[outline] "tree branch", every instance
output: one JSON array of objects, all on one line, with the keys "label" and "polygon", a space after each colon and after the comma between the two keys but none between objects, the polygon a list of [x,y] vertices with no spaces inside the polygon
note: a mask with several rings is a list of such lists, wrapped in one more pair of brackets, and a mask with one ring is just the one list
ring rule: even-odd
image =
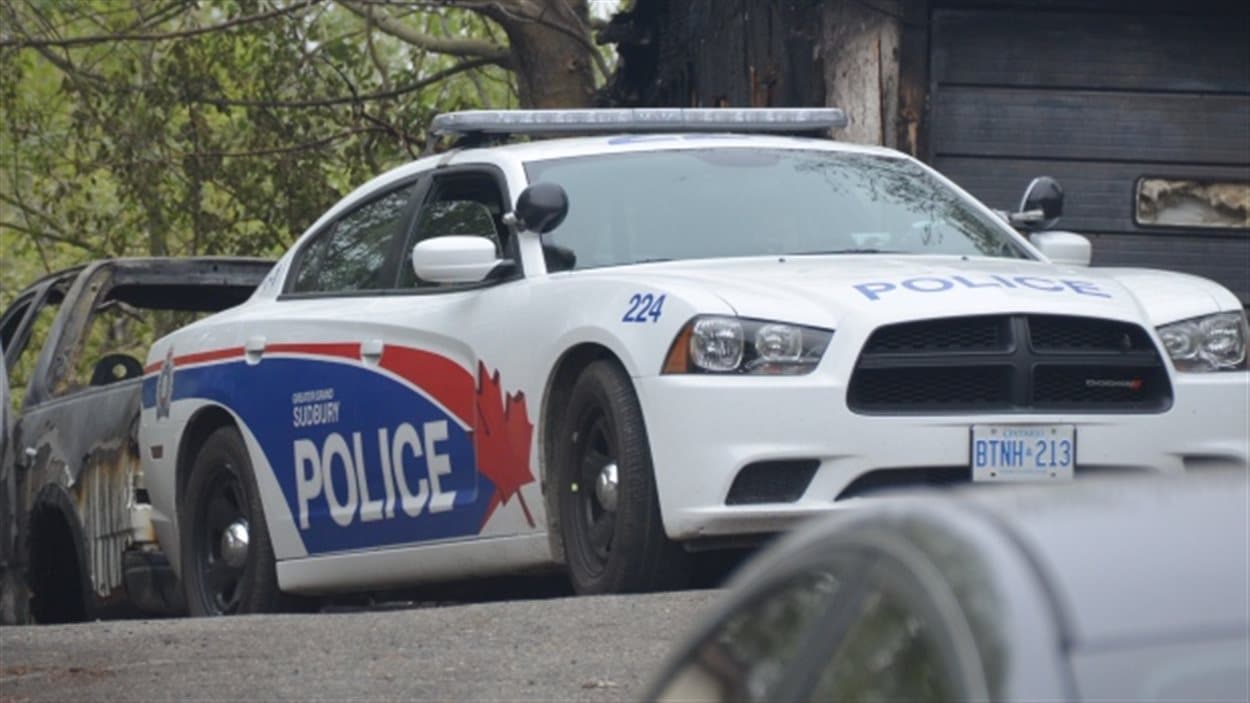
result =
[{"label": "tree branch", "polygon": [[463,7],[489,17],[501,23],[506,19],[518,22],[531,22],[542,25],[561,33],[581,44],[602,76],[605,80],[610,77],[610,70],[594,43],[589,38],[590,26],[585,25],[575,11],[563,0],[559,0],[566,14],[573,19],[573,27],[549,17],[548,9],[527,0],[448,0],[450,4]]},{"label": "tree branch", "polygon": [[101,35],[92,35],[59,39],[25,37],[12,39],[0,39],[0,48],[32,48],[53,46],[60,47],[73,47],[125,41],[155,42],[192,37],[264,21],[298,12],[318,4],[321,0],[302,0],[291,5],[266,12],[236,18],[219,24],[163,33],[121,33]]},{"label": "tree branch", "polygon": [[102,250],[85,242],[60,235],[50,233],[46,231],[39,231],[10,222],[6,221],[0,221],[0,228],[7,228],[27,235],[37,242],[42,239],[45,239],[74,246],[90,253],[95,256],[99,256]]},{"label": "tree branch", "polygon": [[380,77],[380,87],[384,90],[390,90],[390,84],[388,72],[388,68],[378,52],[377,46],[374,40],[374,31],[376,24],[373,15],[373,9],[370,5],[367,12],[365,37],[367,52],[371,61],[378,72]]},{"label": "tree branch", "polygon": [[485,40],[445,38],[430,35],[416,30],[388,16],[370,13],[368,9],[350,0],[338,0],[339,4],[350,12],[368,21],[372,20],[379,30],[411,45],[431,52],[466,58],[484,58],[507,69],[511,64],[511,55],[509,49]]},{"label": "tree branch", "polygon": [[[98,252],[98,249],[61,231],[56,220],[52,216],[13,197],[0,192],[0,200],[15,208],[21,212],[28,225],[24,227],[11,221],[0,220],[0,227],[4,227],[28,234],[35,238],[42,238],[75,246],[91,252]],[[36,229],[29,224],[32,219],[38,219],[44,223],[44,228]]]},{"label": "tree branch", "polygon": [[[210,157],[231,158],[261,156],[298,152],[322,147],[334,142],[354,135],[375,132],[383,132],[387,131],[377,127],[360,127],[341,131],[337,133],[320,139],[288,146],[239,151],[200,152],[193,154],[198,157]],[[186,151],[181,154],[186,155]]]},{"label": "tree branch", "polygon": [[203,103],[221,107],[303,108],[332,106],[389,99],[422,89],[458,73],[495,63],[488,58],[478,58],[462,62],[417,81],[386,91],[357,95],[315,99],[285,101],[281,100],[234,100],[222,98],[187,98],[187,102]]}]

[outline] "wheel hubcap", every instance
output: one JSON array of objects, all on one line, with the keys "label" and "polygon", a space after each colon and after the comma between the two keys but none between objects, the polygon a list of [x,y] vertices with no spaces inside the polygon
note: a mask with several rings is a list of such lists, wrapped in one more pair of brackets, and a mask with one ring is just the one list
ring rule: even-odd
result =
[{"label": "wheel hubcap", "polygon": [[231,523],[224,531],[221,540],[221,554],[225,563],[232,568],[239,569],[243,568],[246,563],[249,543],[249,531],[247,521],[241,518]]},{"label": "wheel hubcap", "polygon": [[618,485],[618,470],[616,462],[612,462],[604,466],[599,473],[595,486],[596,497],[603,509],[609,512],[615,512],[617,507]]},{"label": "wheel hubcap", "polygon": [[238,611],[250,544],[250,529],[245,498],[241,481],[230,465],[222,465],[208,483],[198,511],[198,526],[195,549],[199,568],[198,579],[204,601],[209,610],[225,614]]},{"label": "wheel hubcap", "polygon": [[578,424],[579,430],[574,437],[576,463],[576,475],[571,487],[574,492],[577,530],[573,541],[575,550],[582,556],[582,561],[593,574],[605,568],[613,549],[615,530],[616,512],[619,501],[619,474],[613,429],[606,415],[601,408],[595,407],[587,410]]}]

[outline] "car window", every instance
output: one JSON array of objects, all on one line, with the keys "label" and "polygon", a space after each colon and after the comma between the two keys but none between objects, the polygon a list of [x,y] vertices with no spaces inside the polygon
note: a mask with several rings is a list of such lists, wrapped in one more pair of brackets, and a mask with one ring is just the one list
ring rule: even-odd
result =
[{"label": "car window", "polygon": [[439,176],[435,178],[425,203],[421,207],[416,218],[416,224],[403,251],[403,263],[399,271],[398,288],[405,289],[416,286],[427,287],[437,284],[418,280],[411,262],[412,249],[418,242],[433,238],[452,235],[477,236],[490,239],[494,243],[497,255],[502,258],[510,256],[508,249],[508,231],[502,222],[504,198],[497,180],[492,174],[484,172],[459,172]]},{"label": "car window", "polygon": [[805,571],[768,590],[719,623],[679,666],[663,686],[658,697],[661,701],[699,700],[706,701],[767,701],[775,699],[777,687],[814,627],[829,609],[841,581],[833,569],[816,567]]},{"label": "car window", "polygon": [[5,328],[4,345],[11,360],[7,372],[10,406],[16,415],[22,409],[37,362],[57,315],[66,290],[73,281],[74,276],[56,283],[38,303],[29,326],[29,333],[23,336],[18,333],[21,315],[17,316],[18,321],[12,329]]},{"label": "car window", "polygon": [[11,305],[0,320],[0,389],[4,389],[0,400],[0,416],[6,417],[6,421],[0,421],[0,445],[5,440],[8,428],[7,421],[8,413],[12,403],[9,391],[8,366],[5,362],[5,349],[12,348],[17,332],[31,305],[31,299],[28,297]]},{"label": "car window", "polygon": [[405,236],[410,214],[409,206],[417,184],[410,184],[361,205],[341,216],[306,245],[300,256],[293,280],[292,292],[309,292],[336,293],[386,289],[392,286],[399,262],[397,244]]},{"label": "car window", "polygon": [[812,701],[908,701],[917,703],[958,700],[963,694],[947,666],[934,625],[897,593],[885,588],[871,588],[858,603],[857,612],[842,642],[827,665],[823,668],[810,696]]},{"label": "car window", "polygon": [[534,161],[526,165],[529,180],[559,183],[568,193],[570,208],[565,222],[544,237],[550,243],[573,251],[578,269],[651,261],[721,257],[885,251],[907,253],[1025,258],[1007,225],[982,212],[968,199],[941,182],[919,164],[902,158],[811,150],[735,148],[636,152]]},{"label": "car window", "polygon": [[57,378],[55,386],[51,390],[53,396],[61,396],[91,387],[98,387],[142,376],[143,362],[152,343],[161,336],[191,323],[210,311],[156,309],[136,306],[118,299],[106,299],[92,311],[80,340],[79,348],[71,352],[66,364],[67,373]]}]

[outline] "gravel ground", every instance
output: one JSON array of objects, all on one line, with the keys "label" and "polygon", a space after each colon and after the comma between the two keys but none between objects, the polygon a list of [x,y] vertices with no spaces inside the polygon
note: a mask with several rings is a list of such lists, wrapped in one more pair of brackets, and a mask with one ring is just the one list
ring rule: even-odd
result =
[{"label": "gravel ground", "polygon": [[716,598],[717,591],[704,590],[646,595],[554,598],[418,608],[206,619],[132,620],[53,626],[0,628],[0,703],[52,700],[236,700],[613,701],[637,699],[661,660]]}]

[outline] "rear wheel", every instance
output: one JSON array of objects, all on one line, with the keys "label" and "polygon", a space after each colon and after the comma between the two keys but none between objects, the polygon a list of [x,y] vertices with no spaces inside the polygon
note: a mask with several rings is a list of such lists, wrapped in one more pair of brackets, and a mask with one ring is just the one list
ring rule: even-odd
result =
[{"label": "rear wheel", "polygon": [[[32,512],[28,525],[29,535],[28,588],[18,592],[29,597],[30,613],[37,622],[45,624],[80,622],[88,619],[89,589],[78,555],[83,553],[66,513],[51,504],[38,504]],[[67,502],[58,491],[47,496],[49,501]]]},{"label": "rear wheel", "polygon": [[587,367],[574,384],[560,432],[557,450],[558,503],[561,531],[571,579],[576,592],[586,594],[657,590],[682,586],[689,578],[689,556],[664,534],[647,437],[637,397],[625,372],[614,362],[598,361]]},{"label": "rear wheel", "polygon": [[252,468],[243,440],[234,427],[224,427],[212,432],[202,446],[193,465],[180,512],[186,519],[181,531],[182,575],[188,610],[195,616],[272,612],[282,609],[282,596],[277,587],[275,561]]}]

